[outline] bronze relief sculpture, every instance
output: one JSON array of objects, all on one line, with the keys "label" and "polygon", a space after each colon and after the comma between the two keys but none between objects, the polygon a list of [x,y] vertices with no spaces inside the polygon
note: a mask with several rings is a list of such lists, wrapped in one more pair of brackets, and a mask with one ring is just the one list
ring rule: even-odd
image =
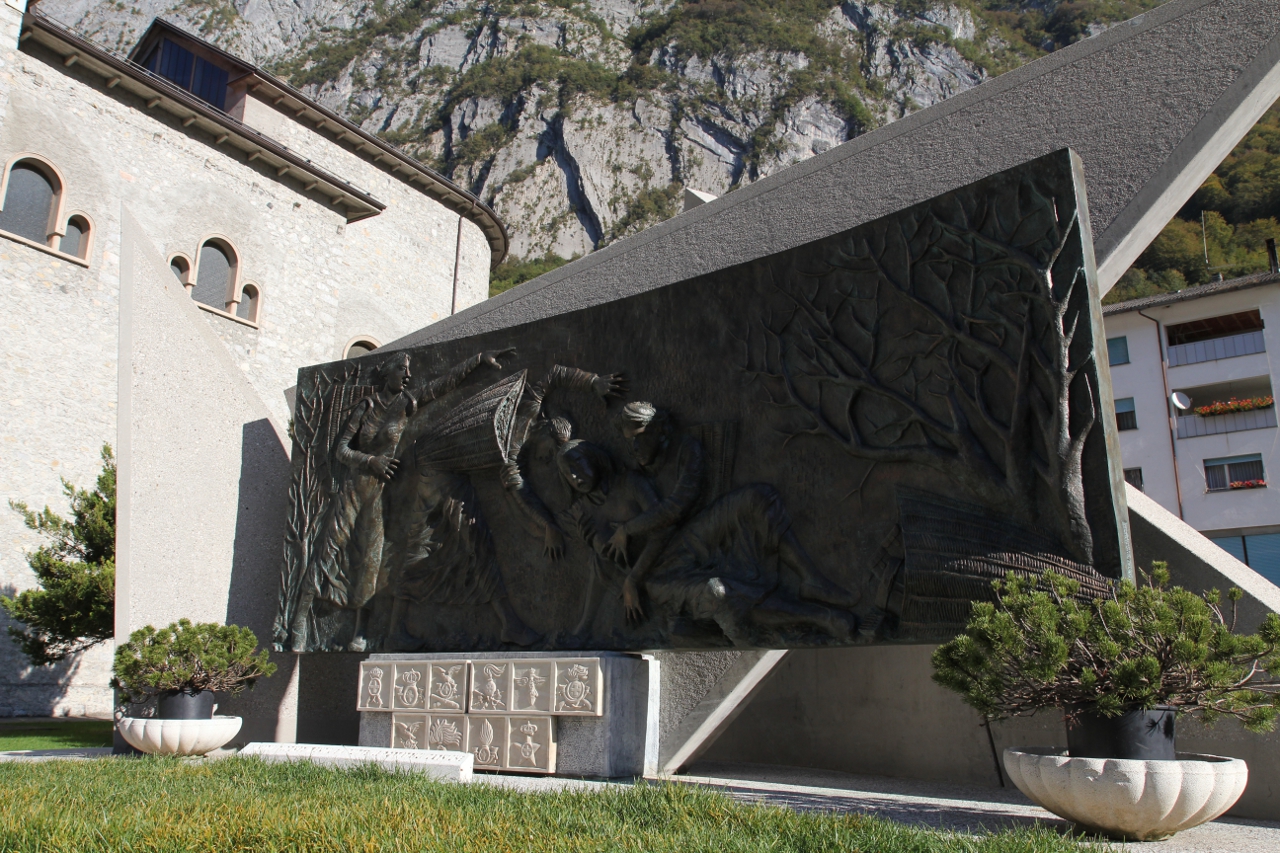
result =
[{"label": "bronze relief sculpture", "polygon": [[[790,647],[936,639],[963,623],[971,600],[987,596],[991,577],[1052,569],[1079,578],[1090,595],[1131,571],[1106,361],[1095,357],[1103,337],[1078,163],[1068,151],[1057,153],[844,233],[744,265],[500,332],[300,371],[290,518],[275,639],[279,648],[414,651]],[[415,374],[439,377],[415,387]]]}]

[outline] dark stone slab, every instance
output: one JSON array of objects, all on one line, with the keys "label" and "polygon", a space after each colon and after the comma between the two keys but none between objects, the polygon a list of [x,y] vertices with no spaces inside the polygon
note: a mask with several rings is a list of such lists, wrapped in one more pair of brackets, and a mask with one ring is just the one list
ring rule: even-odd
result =
[{"label": "dark stone slab", "polygon": [[1132,572],[1120,470],[1086,204],[1079,160],[1065,149],[850,230],[734,267],[575,312],[468,338],[299,371],[290,520],[275,641],[298,650],[472,651],[514,649],[792,648],[890,640],[927,641],[953,633],[995,576],[1053,570],[1077,579],[1087,595]]}]

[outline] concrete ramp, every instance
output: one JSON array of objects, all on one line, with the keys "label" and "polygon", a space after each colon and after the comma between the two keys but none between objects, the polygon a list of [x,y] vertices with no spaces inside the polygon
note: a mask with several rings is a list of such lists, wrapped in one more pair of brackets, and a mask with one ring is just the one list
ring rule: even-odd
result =
[{"label": "concrete ramp", "polygon": [[[269,412],[127,207],[121,215],[117,530],[116,635],[118,642],[143,625],[164,626],[181,618],[249,626],[263,643],[270,641],[285,516],[289,466],[281,429],[271,421]],[[240,739],[292,740],[294,721],[291,695],[293,656],[277,656],[280,673],[224,705],[221,712],[245,717]]]},{"label": "concrete ramp", "polygon": [[1139,571],[1149,569],[1152,561],[1161,560],[1168,562],[1174,583],[1197,592],[1216,588],[1224,592],[1231,587],[1238,587],[1245,593],[1239,604],[1240,629],[1251,632],[1256,629],[1267,612],[1280,612],[1280,588],[1235,558],[1132,485],[1126,486],[1135,563]]}]

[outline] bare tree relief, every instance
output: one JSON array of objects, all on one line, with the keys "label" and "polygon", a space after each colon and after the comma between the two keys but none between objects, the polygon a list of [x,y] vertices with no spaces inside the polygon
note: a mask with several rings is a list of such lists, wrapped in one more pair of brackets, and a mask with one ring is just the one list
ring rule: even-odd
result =
[{"label": "bare tree relief", "polygon": [[[300,383],[292,428],[294,439],[294,470],[289,489],[289,509],[286,525],[281,583],[276,620],[273,629],[273,640],[278,652],[286,649],[300,586],[322,527],[318,520],[322,519],[332,496],[333,480],[330,458],[331,443],[341,429],[341,420],[358,394],[358,363],[344,362],[332,373],[317,371],[310,389]],[[345,386],[350,390],[345,396],[341,390]]]},{"label": "bare tree relief", "polygon": [[1098,421],[1098,390],[1091,379],[1094,345],[1079,215],[1074,197],[1053,197],[1028,178],[990,193],[958,191],[855,231],[820,257],[810,256],[789,269],[761,262],[758,282],[771,306],[746,339],[746,371],[765,388],[771,404],[800,415],[788,436],[817,435],[834,440],[853,456],[874,463],[910,463],[931,467],[983,503],[1009,513],[1020,523],[1050,532],[1077,561],[1094,564],[1093,537],[1086,517],[1082,471],[1083,446]]}]

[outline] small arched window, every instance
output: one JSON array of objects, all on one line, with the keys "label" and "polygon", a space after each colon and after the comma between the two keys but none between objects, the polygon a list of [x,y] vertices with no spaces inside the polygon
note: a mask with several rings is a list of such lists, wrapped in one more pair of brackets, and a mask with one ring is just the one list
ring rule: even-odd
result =
[{"label": "small arched window", "polygon": [[33,159],[21,159],[14,163],[5,177],[5,187],[3,206],[0,210],[0,229],[48,247],[54,230],[62,188],[57,175],[45,164]]},{"label": "small arched window", "polygon": [[240,301],[236,307],[235,315],[239,318],[255,324],[258,323],[261,293],[259,287],[252,283],[246,283],[242,288]]},{"label": "small arched window", "polygon": [[189,290],[193,285],[190,275],[191,271],[191,264],[188,258],[181,254],[176,254],[169,261],[170,268],[178,282]]},{"label": "small arched window", "polygon": [[375,350],[379,347],[378,343],[370,338],[356,338],[348,344],[343,354],[343,359],[352,358],[356,358],[367,354]]},{"label": "small arched window", "polygon": [[59,250],[65,254],[87,260],[91,241],[91,226],[86,216],[78,214],[74,214],[68,218],[64,233],[59,244]]},{"label": "small arched window", "polygon": [[195,284],[191,296],[197,301],[223,311],[227,310],[235,290],[235,282],[238,263],[235,251],[229,244],[222,240],[210,239],[201,246],[197,260]]}]

